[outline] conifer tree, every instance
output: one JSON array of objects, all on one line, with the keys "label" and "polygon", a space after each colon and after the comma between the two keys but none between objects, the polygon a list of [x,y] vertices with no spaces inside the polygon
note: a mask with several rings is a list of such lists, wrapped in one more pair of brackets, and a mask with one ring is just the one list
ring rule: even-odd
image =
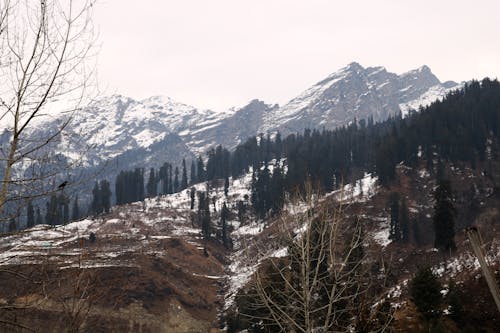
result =
[{"label": "conifer tree", "polygon": [[38,206],[36,209],[36,219],[35,221],[37,225],[43,224],[43,219],[41,215],[40,209]]},{"label": "conifer tree", "polygon": [[191,161],[190,176],[190,180],[189,184],[191,185],[197,183],[198,179],[197,181],[196,169],[196,165],[194,160]]},{"label": "conifer tree", "polygon": [[46,223],[53,226],[61,224],[62,216],[58,198],[54,193],[50,198],[48,202],[46,204],[46,215],[45,217]]},{"label": "conifer tree", "polygon": [[197,180],[198,182],[202,182],[206,180],[204,163],[202,157],[200,156],[198,157],[197,166]]},{"label": "conifer tree", "polygon": [[401,242],[401,233],[400,218],[399,199],[400,197],[398,192],[392,192],[390,196],[389,202],[390,206],[390,212],[391,218],[390,222],[389,239],[395,242]]},{"label": "conifer tree", "polygon": [[34,226],[35,224],[35,218],[34,209],[31,201],[28,202],[27,211],[27,228],[30,228]]},{"label": "conifer tree", "polygon": [[227,222],[228,215],[229,211],[228,210],[225,202],[224,201],[223,206],[221,212],[221,222],[222,234],[222,238],[223,244],[226,249],[230,249],[230,241],[228,233]]},{"label": "conifer tree", "polygon": [[174,193],[179,192],[180,188],[179,179],[179,170],[177,166],[175,169],[174,176],[173,187],[173,191]]},{"label": "conifer tree", "polygon": [[183,157],[182,164],[182,170],[180,186],[180,190],[182,190],[186,189],[188,185],[187,172],[185,159]]},{"label": "conifer tree", "polygon": [[168,192],[169,194],[174,193],[174,185],[172,173],[172,165],[169,165],[168,168]]},{"label": "conifer tree", "polygon": [[91,205],[91,210],[93,214],[98,214],[102,212],[102,207],[101,192],[100,190],[98,181],[96,181],[94,185],[94,187],[92,191],[93,197]]},{"label": "conifer tree", "polygon": [[407,207],[406,199],[403,197],[401,201],[400,211],[400,215],[399,220],[401,228],[401,241],[405,243],[409,242],[409,236],[410,222],[408,206]]},{"label": "conifer tree", "polygon": [[441,289],[441,285],[436,276],[429,267],[425,268],[419,269],[415,276],[410,283],[410,292],[411,298],[420,313],[428,320],[434,317],[438,316],[438,310],[442,300]]},{"label": "conifer tree", "polygon": [[69,198],[62,193],[61,194],[59,197],[59,203],[62,207],[62,222],[63,224],[67,224],[69,221]]},{"label": "conifer tree", "polygon": [[16,222],[14,218],[11,218],[8,226],[8,230],[9,232],[13,232],[17,231],[17,227]]},{"label": "conifer tree", "polygon": [[281,210],[283,206],[285,198],[284,195],[285,188],[284,187],[284,178],[280,167],[278,162],[274,167],[272,175],[270,182],[270,195],[271,193],[270,202],[270,207],[273,215],[278,214]]},{"label": "conifer tree", "polygon": [[229,187],[229,180],[228,176],[225,177],[224,186],[224,194],[227,199]]},{"label": "conifer tree", "polygon": [[112,195],[109,182],[106,180],[102,180],[100,183],[100,195],[102,211],[106,212],[104,213],[108,213],[110,212],[111,202],[111,195]]},{"label": "conifer tree", "polygon": [[73,221],[78,220],[80,217],[79,205],[78,200],[78,195],[76,195],[73,203],[72,210],[72,214],[71,216]]},{"label": "conifer tree", "polygon": [[156,169],[152,168],[150,170],[148,181],[146,187],[147,191],[147,195],[149,198],[156,197],[157,195],[157,182],[155,170]]},{"label": "conifer tree", "polygon": [[192,210],[194,209],[195,199],[195,195],[196,191],[195,187],[191,187],[190,192],[190,209]]},{"label": "conifer tree", "polygon": [[210,202],[208,194],[204,192],[198,192],[198,220],[201,225],[201,229],[204,240],[210,239],[211,229],[210,223],[211,225],[210,211],[209,206]]},{"label": "conifer tree", "polygon": [[455,250],[456,247],[454,239],[455,233],[454,227],[455,209],[452,200],[452,192],[450,180],[440,180],[434,194],[434,199],[435,203],[434,208],[434,215],[433,219],[435,235],[435,247],[439,249],[448,250]]}]

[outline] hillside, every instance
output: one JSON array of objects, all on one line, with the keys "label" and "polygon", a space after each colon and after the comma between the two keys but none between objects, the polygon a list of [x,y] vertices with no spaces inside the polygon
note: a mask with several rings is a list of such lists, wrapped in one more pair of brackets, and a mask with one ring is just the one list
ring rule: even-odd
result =
[{"label": "hillside", "polygon": [[[69,325],[80,331],[215,332],[219,329],[229,332],[265,332],[288,331],[305,325],[316,330],[324,323],[325,331],[372,331],[385,327],[396,332],[442,331],[449,332],[497,332],[500,326],[500,319],[476,259],[463,232],[464,228],[474,226],[483,234],[485,256],[498,281],[500,248],[498,226],[500,199],[498,183],[500,176],[500,83],[485,78],[481,83],[474,81],[416,113],[376,123],[355,122],[336,130],[311,130],[285,137],[253,137],[229,151],[222,147],[211,152],[205,166],[201,164],[194,184],[180,188],[178,174],[173,181],[171,166],[168,184],[174,183],[173,189],[140,201],[113,207],[109,213],[96,212],[95,216],[63,225],[38,225],[22,231],[2,234],[0,238],[0,273],[4,282],[0,291],[2,329],[7,332],[27,326],[56,332]],[[412,286],[425,267],[429,268],[428,278],[435,293],[433,308],[424,312]],[[144,185],[144,175],[139,172],[140,181],[124,185],[122,191],[137,192],[137,184]],[[155,189],[163,188],[166,179],[152,180]],[[152,167],[154,174],[165,175],[168,171]],[[94,200],[103,199],[96,190]],[[309,307],[300,313],[303,303]]]}]

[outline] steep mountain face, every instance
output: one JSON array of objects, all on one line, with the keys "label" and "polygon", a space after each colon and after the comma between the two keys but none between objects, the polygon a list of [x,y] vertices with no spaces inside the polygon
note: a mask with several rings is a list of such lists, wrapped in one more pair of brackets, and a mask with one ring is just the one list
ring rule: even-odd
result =
[{"label": "steep mountain face", "polygon": [[[157,167],[166,161],[179,165],[183,158],[190,159],[220,144],[230,149],[254,135],[278,131],[285,135],[294,132],[301,132],[306,128],[324,128],[329,129],[348,124],[354,119],[367,119],[371,117],[376,121],[382,120],[401,111],[404,115],[411,109],[416,109],[444,96],[449,90],[460,87],[456,82],[441,83],[427,66],[399,75],[389,72],[383,67],[363,67],[356,63],[351,63],[305,91],[282,107],[267,104],[259,100],[254,100],[242,108],[219,112],[197,108],[177,102],[167,97],[156,96],[141,100],[115,95],[100,99],[78,112],[66,129],[55,150],[72,160],[84,156],[83,166],[88,169],[99,167],[105,162],[119,170],[142,166]],[[30,135],[41,138],[50,128],[53,132],[62,119],[56,119],[42,124]]]},{"label": "steep mountain face", "polygon": [[[167,97],[156,96],[139,101],[126,97],[115,95],[97,101],[76,114],[66,132],[80,135],[86,143],[92,147],[88,162],[89,165],[96,165],[105,160],[109,160],[118,158],[127,151],[149,151],[151,156],[142,156],[145,154],[135,154],[142,164],[150,162],[154,153],[161,153],[162,147],[168,144],[175,146],[176,148],[172,155],[177,163],[184,157],[191,157],[192,153],[190,149],[180,137],[179,133],[187,129],[208,127],[219,121],[222,115],[209,110],[200,110],[184,104],[176,102]],[[65,147],[63,141],[60,150],[65,151],[72,147]]]},{"label": "steep mountain face", "polygon": [[330,129],[347,124],[354,119],[367,119],[371,117],[376,121],[383,120],[401,111],[405,113],[411,108],[418,108],[421,104],[425,105],[445,95],[450,89],[458,88],[458,84],[454,82],[441,83],[426,65],[419,68],[400,75],[388,72],[384,67],[371,67],[365,68],[354,62],[311,87],[282,107],[267,115],[259,131],[263,132],[279,130],[285,134],[292,132],[301,132],[305,128],[323,128]]},{"label": "steep mountain face", "polygon": [[251,136],[255,136],[263,125],[264,120],[268,114],[278,109],[277,105],[269,105],[259,100],[252,100],[249,104],[237,110],[230,110],[227,114],[227,116],[211,126],[207,126],[183,131],[180,134],[184,141],[188,144],[192,151],[198,154],[206,152],[208,148],[213,147],[219,144],[231,150]]}]

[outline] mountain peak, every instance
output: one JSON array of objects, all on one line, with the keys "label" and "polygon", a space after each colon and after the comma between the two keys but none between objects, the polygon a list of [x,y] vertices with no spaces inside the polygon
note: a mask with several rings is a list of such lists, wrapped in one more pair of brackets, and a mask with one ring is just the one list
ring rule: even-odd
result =
[{"label": "mountain peak", "polygon": [[351,62],[346,66],[341,69],[335,73],[330,76],[333,76],[348,73],[355,73],[366,70],[365,69],[365,68],[358,63],[356,62]]}]

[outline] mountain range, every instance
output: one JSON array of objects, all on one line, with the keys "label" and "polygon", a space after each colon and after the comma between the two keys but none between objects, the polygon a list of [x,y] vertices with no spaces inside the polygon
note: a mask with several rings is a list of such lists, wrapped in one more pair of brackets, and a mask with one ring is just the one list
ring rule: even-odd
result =
[{"label": "mountain range", "polygon": [[[448,91],[459,88],[460,84],[450,81],[442,83],[426,65],[399,75],[387,71],[384,67],[365,67],[353,62],[309,88],[283,106],[268,104],[257,99],[253,100],[246,106],[221,112],[198,108],[177,102],[168,97],[156,96],[141,100],[135,100],[126,96],[114,95],[98,99],[77,113],[66,129],[66,137],[78,137],[89,149],[85,157],[85,167],[96,167],[106,162],[118,169],[129,169],[146,166],[156,167],[167,161],[178,165],[184,157],[189,160],[204,153],[219,144],[231,149],[251,136],[279,131],[284,135],[302,131],[306,128],[331,129],[348,124],[354,120],[369,119],[381,121],[400,112],[404,115],[411,109],[417,109],[445,96]],[[77,148],[72,146],[75,140],[60,140],[57,150],[71,159]],[[36,128],[37,136],[43,136],[43,131],[54,126],[57,119]]]}]

